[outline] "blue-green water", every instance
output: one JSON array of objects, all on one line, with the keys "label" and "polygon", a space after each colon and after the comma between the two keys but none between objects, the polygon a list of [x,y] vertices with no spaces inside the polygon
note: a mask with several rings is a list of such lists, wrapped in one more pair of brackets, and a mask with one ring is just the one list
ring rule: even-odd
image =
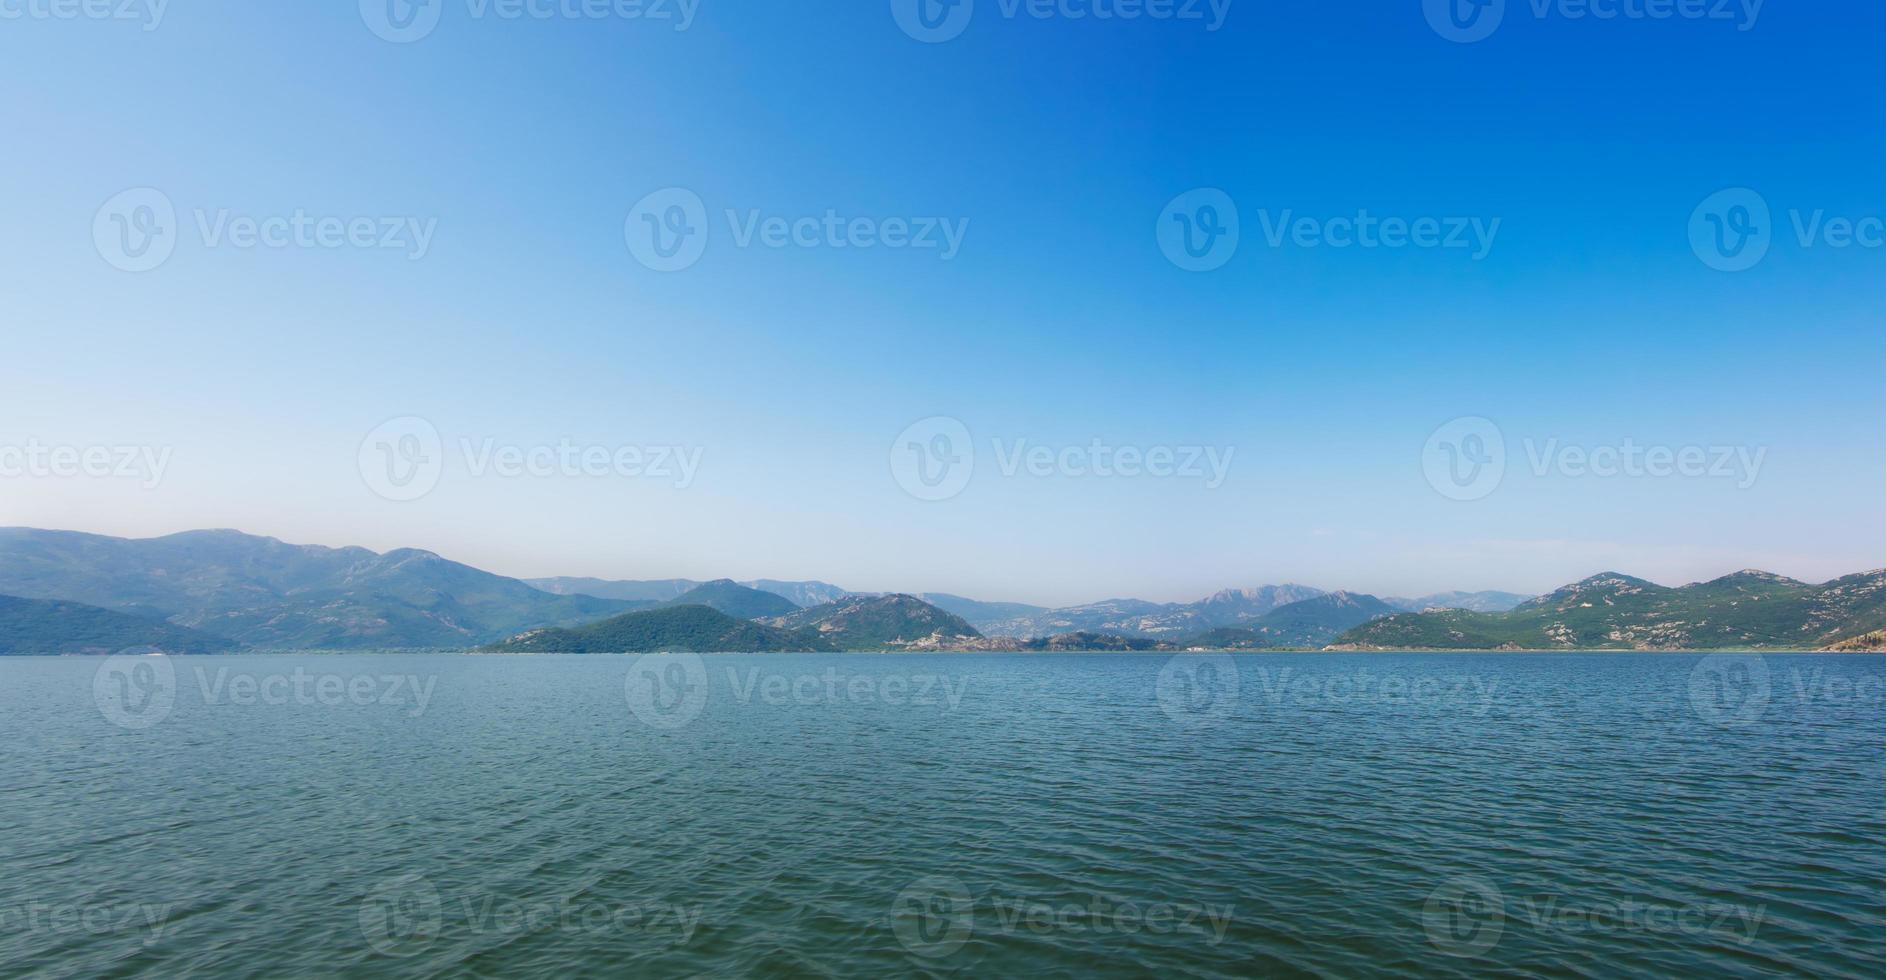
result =
[{"label": "blue-green water", "polygon": [[0,660],[0,975],[225,976],[882,975],[1765,975],[1882,976],[1886,956],[1886,657],[1612,655],[894,656],[531,657],[395,656]]}]

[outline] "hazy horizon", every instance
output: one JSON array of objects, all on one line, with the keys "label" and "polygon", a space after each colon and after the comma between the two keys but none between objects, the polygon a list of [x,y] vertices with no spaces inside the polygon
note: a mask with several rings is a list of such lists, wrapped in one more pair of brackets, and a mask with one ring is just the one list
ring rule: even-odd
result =
[{"label": "hazy horizon", "polygon": [[888,587],[863,586],[815,571],[807,573],[595,574],[579,571],[557,571],[523,574],[501,568],[482,565],[446,551],[414,544],[379,547],[353,542],[295,540],[249,528],[221,527],[185,528],[153,535],[123,535],[72,527],[34,527],[38,530],[104,535],[109,537],[150,538],[197,531],[229,531],[278,540],[290,545],[336,548],[363,547],[380,554],[403,548],[415,548],[492,573],[522,580],[561,578],[613,581],[651,581],[668,579],[802,582],[816,581],[860,593],[941,593],[986,602],[1015,602],[1057,609],[1116,599],[1134,599],[1165,603],[1192,603],[1227,589],[1245,589],[1285,585],[1305,586],[1327,592],[1345,591],[1385,598],[1415,599],[1452,591],[1469,593],[1493,591],[1539,596],[1594,575],[1616,572],[1671,587],[1704,582],[1745,570],[1760,570],[1816,585],[1848,575],[1878,570],[1881,566],[1858,566],[1821,578],[1800,576],[1783,569],[1746,564],[1682,580],[1665,580],[1620,567],[1595,568],[1539,589],[1501,586],[1419,588],[1403,590],[1366,588],[1354,584],[1320,582],[1289,576],[1225,582],[1194,594],[1143,593],[1124,591],[1092,595],[1070,601],[1037,601],[1026,596],[990,593],[985,589],[940,588],[925,585]]}]

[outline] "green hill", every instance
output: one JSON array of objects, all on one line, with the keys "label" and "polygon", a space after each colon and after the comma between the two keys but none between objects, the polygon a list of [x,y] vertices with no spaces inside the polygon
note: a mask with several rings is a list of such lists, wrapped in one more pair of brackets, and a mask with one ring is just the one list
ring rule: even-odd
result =
[{"label": "green hill", "polygon": [[785,616],[798,611],[799,605],[779,595],[739,585],[731,580],[723,580],[703,584],[664,604],[668,606],[696,605],[705,606],[738,619],[756,619]]},{"label": "green hill", "polygon": [[163,652],[177,654],[201,654],[227,652],[237,647],[233,641],[147,617],[134,616],[73,602],[0,596],[0,655],[109,655],[132,647],[154,647]]},{"label": "green hill", "polygon": [[1476,613],[1454,610],[1398,615],[1366,624],[1337,637],[1333,645],[1352,648],[1673,650],[1678,649],[1816,649],[1886,627],[1886,570],[1858,574],[1815,586],[1764,572],[1750,570],[1674,589],[1613,572],[1594,576],[1523,604],[1506,613]]},{"label": "green hill", "polygon": [[812,630],[844,650],[880,650],[905,648],[917,645],[947,647],[952,642],[980,640],[983,636],[964,619],[909,595],[894,594],[883,596],[853,596],[768,621],[770,625],[789,630]]},{"label": "green hill", "polygon": [[581,627],[533,630],[484,648],[488,652],[518,653],[522,652],[588,654],[663,652],[749,652],[828,651],[835,648],[813,632],[785,630],[739,619],[705,606],[687,605],[630,613]]}]

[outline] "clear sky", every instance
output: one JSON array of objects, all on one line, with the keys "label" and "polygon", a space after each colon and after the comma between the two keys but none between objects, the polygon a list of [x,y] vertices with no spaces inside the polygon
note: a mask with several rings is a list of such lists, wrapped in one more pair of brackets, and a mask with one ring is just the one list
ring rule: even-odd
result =
[{"label": "clear sky", "polygon": [[[67,0],[0,0],[0,64],[10,81],[0,146],[0,522],[138,536],[230,526],[298,542],[422,547],[508,575],[821,578],[857,590],[921,590],[1058,604],[1118,596],[1187,601],[1220,588],[1283,581],[1401,595],[1456,588],[1537,591],[1610,568],[1674,584],[1754,565],[1812,580],[1885,565],[1886,248],[1869,247],[1886,212],[1884,10],[1874,1],[1704,5],[1724,17],[1574,16],[1583,7],[1507,0],[1489,37],[1416,0],[1128,6],[1200,17],[1073,17],[1098,5],[715,2],[641,6],[531,0],[538,18],[502,1],[129,5],[142,21],[55,17]],[[1706,452],[1689,474],[1596,476],[1557,453],[1629,446]],[[1350,246],[1360,214],[1460,232],[1486,248]],[[503,477],[485,449],[567,445],[610,460]],[[1490,489],[1429,478],[1487,453],[1469,417],[1488,418],[1507,449],[1503,480]],[[122,446],[165,460],[76,474],[31,451]],[[375,468],[418,458],[436,467],[419,499],[391,500]],[[1095,476],[1095,441],[1108,457],[1172,453],[1178,473]],[[674,446],[699,457],[691,479],[656,473],[615,451]],[[1769,251],[1743,272],[1705,243],[1765,225]],[[1236,218],[1236,249],[1192,257],[1180,237]],[[649,228],[692,228],[705,249],[659,258]],[[304,228],[246,248],[242,223],[300,215]],[[374,220],[357,241],[316,241],[319,218]],[[1221,478],[1182,463],[1190,446],[1233,454]],[[1016,440],[1052,451],[1044,470],[1011,464]],[[1704,201],[1732,187],[1754,190],[1767,216],[1734,197],[1713,213]],[[1600,9],[1645,14],[1679,5],[1599,0]],[[769,219],[816,218],[767,244]]]}]

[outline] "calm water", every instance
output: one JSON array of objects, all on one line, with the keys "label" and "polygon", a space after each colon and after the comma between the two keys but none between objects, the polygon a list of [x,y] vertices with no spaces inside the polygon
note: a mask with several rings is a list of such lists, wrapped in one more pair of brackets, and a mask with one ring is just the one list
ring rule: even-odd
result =
[{"label": "calm water", "polygon": [[971,975],[1846,975],[1886,972],[1886,657],[1617,655],[938,656],[736,655],[699,658],[380,656],[0,660],[0,974],[58,976],[549,976],[566,974]]}]

